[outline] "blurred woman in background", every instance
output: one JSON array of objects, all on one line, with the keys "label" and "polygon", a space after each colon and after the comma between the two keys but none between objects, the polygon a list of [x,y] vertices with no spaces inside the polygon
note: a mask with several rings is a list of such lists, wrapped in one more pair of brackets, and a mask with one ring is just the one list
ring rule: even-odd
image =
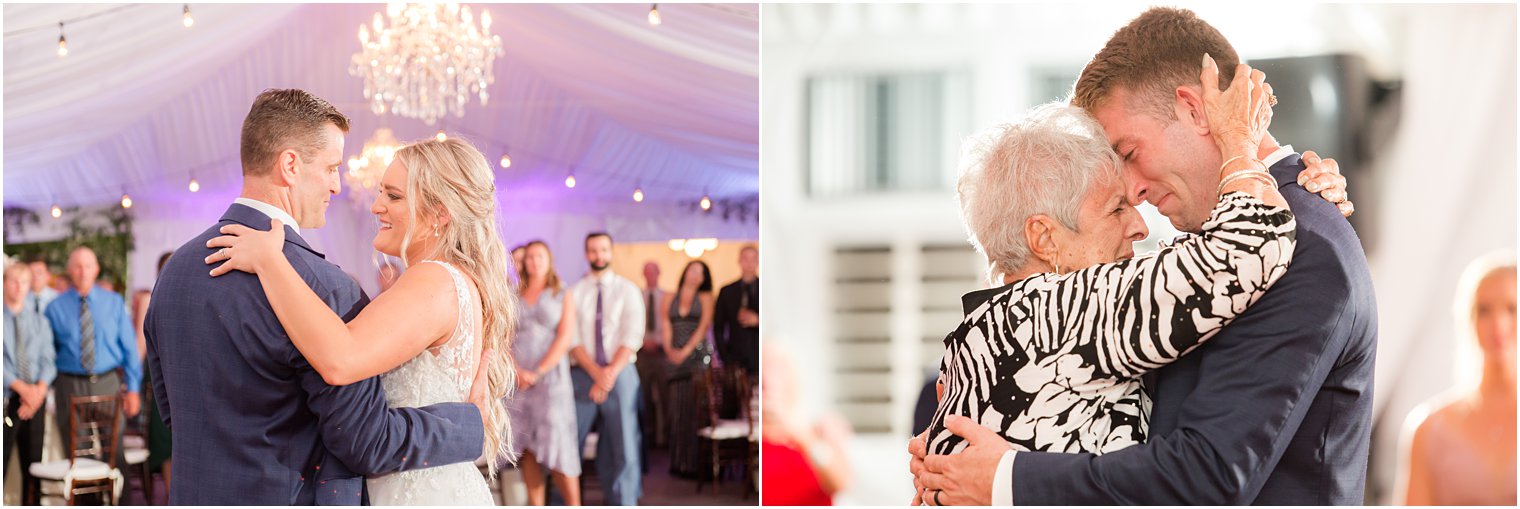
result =
[{"label": "blurred woman in background", "polygon": [[1398,493],[1404,505],[1513,505],[1517,504],[1516,472],[1516,259],[1512,253],[1496,253],[1482,257],[1468,266],[1459,282],[1455,310],[1462,336],[1467,336],[1458,359],[1470,363],[1458,369],[1459,374],[1477,375],[1448,393],[1420,405],[1409,415],[1401,445],[1402,455]]},{"label": "blurred woman in background", "polygon": [[837,415],[829,415],[810,426],[803,415],[798,392],[800,387],[791,358],[773,343],[762,341],[761,349],[764,375],[761,380],[762,416],[762,477],[764,481],[760,502],[765,505],[794,506],[810,506],[833,505],[833,497],[848,486],[852,475],[847,454],[847,446],[852,436],[849,423]]},{"label": "blurred woman in background", "polygon": [[512,346],[513,357],[518,363],[518,393],[507,405],[518,437],[513,441],[523,449],[519,463],[531,506],[546,505],[545,469],[549,472],[556,488],[567,505],[580,505],[579,479],[581,468],[573,393],[566,356],[571,348],[575,320],[573,300],[563,287],[553,266],[551,253],[544,241],[536,240],[525,245],[523,260],[518,266],[520,319]]},{"label": "blurred woman in background", "polygon": [[658,318],[664,322],[663,344],[668,359],[673,367],[669,375],[668,418],[670,425],[671,462],[670,469],[672,474],[689,477],[697,474],[699,462],[697,430],[704,424],[697,414],[695,387],[694,380],[709,366],[711,359],[707,339],[713,319],[715,304],[712,279],[709,267],[701,260],[693,260],[686,266],[679,281],[677,291],[666,297]]}]

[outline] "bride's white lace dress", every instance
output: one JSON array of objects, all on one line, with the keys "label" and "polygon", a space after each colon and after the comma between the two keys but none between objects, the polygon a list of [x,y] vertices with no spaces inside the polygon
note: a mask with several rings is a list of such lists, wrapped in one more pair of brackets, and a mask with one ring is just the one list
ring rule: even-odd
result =
[{"label": "bride's white lace dress", "polygon": [[[423,352],[404,364],[380,377],[390,408],[421,407],[440,403],[467,401],[478,355],[476,325],[480,312],[472,303],[465,278],[456,268],[444,262],[430,260],[422,263],[436,263],[447,269],[453,279],[459,305],[458,320],[451,339],[443,344]],[[494,499],[480,470],[472,463],[457,463],[448,465],[389,474],[367,479],[371,505],[494,505]]]}]

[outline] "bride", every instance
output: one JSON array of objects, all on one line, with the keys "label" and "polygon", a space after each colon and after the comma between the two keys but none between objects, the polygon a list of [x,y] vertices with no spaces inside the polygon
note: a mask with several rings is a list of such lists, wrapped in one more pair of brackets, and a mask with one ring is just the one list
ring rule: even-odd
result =
[{"label": "bride", "polygon": [[[421,407],[437,403],[466,401],[477,369],[487,369],[489,395],[495,402],[482,417],[485,429],[485,459],[494,478],[499,458],[509,458],[510,426],[503,402],[516,380],[508,357],[514,300],[507,274],[508,258],[497,228],[494,176],[482,153],[466,142],[452,137],[446,141],[425,140],[399,149],[380,182],[380,193],[370,209],[381,225],[372,245],[382,253],[401,258],[410,269],[355,317],[339,317],[323,304],[281,253],[285,232],[277,219],[268,233],[237,225],[227,226],[207,246],[223,248],[206,259],[208,265],[226,260],[210,272],[213,277],[235,270],[256,273],[275,312],[295,346],[330,385],[345,385],[380,374],[389,407]],[[458,463],[368,478],[370,501],[377,505],[449,504],[454,505],[492,505],[494,501],[484,478],[473,464]],[[477,367],[483,348],[500,353]]]}]

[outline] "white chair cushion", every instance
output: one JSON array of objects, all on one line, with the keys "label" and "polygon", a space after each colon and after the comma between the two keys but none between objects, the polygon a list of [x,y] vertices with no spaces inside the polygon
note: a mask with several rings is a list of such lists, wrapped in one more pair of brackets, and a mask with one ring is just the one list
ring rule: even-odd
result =
[{"label": "white chair cushion", "polygon": [[135,465],[142,464],[147,461],[149,454],[148,449],[134,448],[129,448],[124,451],[125,461],[130,465]]},{"label": "white chair cushion", "polygon": [[744,438],[751,434],[750,426],[748,422],[743,420],[720,420],[716,426],[705,427],[698,430],[699,436],[714,440],[727,440],[731,439]]},{"label": "white chair cushion", "polygon": [[[96,480],[110,477],[111,470],[108,464],[92,459],[82,458],[75,461],[72,471],[74,480]],[[54,480],[63,480],[71,471],[68,459],[42,463],[34,463],[28,469],[33,476],[43,479]]]}]

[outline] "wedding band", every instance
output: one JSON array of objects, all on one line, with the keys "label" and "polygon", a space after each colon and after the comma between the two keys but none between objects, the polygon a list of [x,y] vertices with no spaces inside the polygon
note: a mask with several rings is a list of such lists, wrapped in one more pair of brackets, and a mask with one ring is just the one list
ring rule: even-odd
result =
[{"label": "wedding band", "polygon": [[939,497],[943,490],[936,490],[933,499],[935,506],[944,506],[940,501]]},{"label": "wedding band", "polygon": [[1268,102],[1269,106],[1276,106],[1278,102],[1277,98],[1276,98],[1275,94],[1269,94],[1268,98]]}]

